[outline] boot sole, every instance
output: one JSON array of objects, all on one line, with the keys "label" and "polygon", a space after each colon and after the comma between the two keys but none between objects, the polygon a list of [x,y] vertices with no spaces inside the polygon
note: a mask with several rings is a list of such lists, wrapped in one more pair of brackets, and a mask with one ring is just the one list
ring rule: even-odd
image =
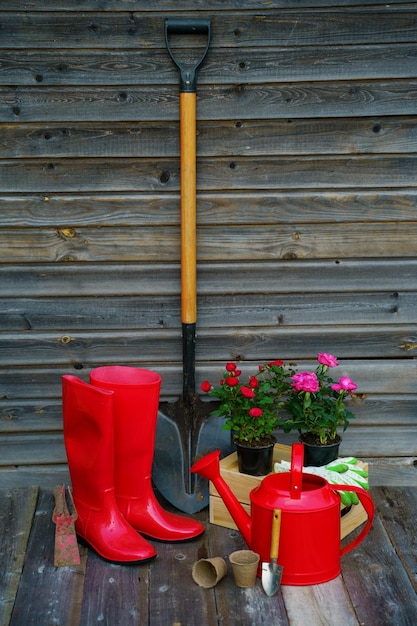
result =
[{"label": "boot sole", "polygon": [[194,541],[198,539],[203,535],[205,531],[203,531],[198,535],[189,538],[179,539],[164,539],[156,537],[139,530],[135,531],[141,534],[140,535],[147,539],[150,539],[159,543],[170,543],[181,544],[190,542]]}]

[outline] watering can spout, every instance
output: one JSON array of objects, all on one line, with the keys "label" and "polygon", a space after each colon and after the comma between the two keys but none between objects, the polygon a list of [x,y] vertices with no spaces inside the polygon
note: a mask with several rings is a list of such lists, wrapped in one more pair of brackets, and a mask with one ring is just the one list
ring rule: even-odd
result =
[{"label": "watering can spout", "polygon": [[251,518],[241,505],[220,474],[220,463],[219,465],[220,450],[216,450],[199,459],[191,468],[191,472],[196,473],[211,481],[214,485],[219,493],[231,516],[238,527],[247,545],[251,548],[252,536],[252,527]]}]

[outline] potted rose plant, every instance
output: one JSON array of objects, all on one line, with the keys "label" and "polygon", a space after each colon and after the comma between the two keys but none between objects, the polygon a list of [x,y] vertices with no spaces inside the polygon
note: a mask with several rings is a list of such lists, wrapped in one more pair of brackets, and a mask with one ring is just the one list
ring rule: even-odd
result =
[{"label": "potted rose plant", "polygon": [[298,372],[292,371],[290,388],[286,397],[284,408],[289,417],[280,420],[280,425],[286,433],[297,429],[300,434],[299,440],[305,444],[305,465],[324,465],[337,458],[341,438],[338,433],[338,429],[345,431],[354,415],[345,405],[346,399],[350,397],[357,386],[348,376],[342,376],[336,383],[328,374],[328,370],[339,365],[338,361],[333,355],[325,353],[318,353],[318,365],[314,372],[304,371]]},{"label": "potted rose plant", "polygon": [[276,360],[259,366],[257,372],[242,381],[242,372],[235,363],[230,362],[226,364],[225,371],[218,387],[213,387],[209,381],[203,382],[201,386],[202,391],[219,400],[219,407],[211,414],[226,418],[224,429],[232,431],[233,439],[237,449],[238,457],[239,471],[255,475],[264,475],[272,471],[272,457],[275,438],[272,434],[277,428],[279,424],[279,411],[283,404],[282,394],[289,387],[288,374],[283,361]]}]

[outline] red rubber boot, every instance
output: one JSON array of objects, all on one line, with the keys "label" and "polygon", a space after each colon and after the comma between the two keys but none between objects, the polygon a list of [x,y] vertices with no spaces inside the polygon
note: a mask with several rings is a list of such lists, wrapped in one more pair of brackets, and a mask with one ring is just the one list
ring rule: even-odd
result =
[{"label": "red rubber boot", "polygon": [[159,400],[161,377],[155,372],[145,369],[123,366],[106,366],[93,369],[90,374],[90,382],[95,386],[114,391],[115,431],[115,485],[117,505],[125,518],[136,530],[155,539],[172,542],[190,539],[199,536],[205,528],[197,521],[165,511],[155,498],[151,478],[157,415]]},{"label": "red rubber boot", "polygon": [[74,525],[78,536],[86,542],[104,559],[119,563],[134,563],[148,560],[156,556],[156,552],[151,544],[142,537],[132,528],[121,514],[116,504],[114,488],[114,439],[113,434],[114,412],[114,396],[112,392],[96,388],[71,375],[62,376],[64,437],[75,505],[79,517]]}]

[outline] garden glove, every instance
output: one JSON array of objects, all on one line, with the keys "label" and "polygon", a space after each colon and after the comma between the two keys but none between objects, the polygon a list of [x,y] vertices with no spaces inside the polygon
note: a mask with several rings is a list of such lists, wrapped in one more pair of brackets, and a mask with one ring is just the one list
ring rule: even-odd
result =
[{"label": "garden glove", "polygon": [[[357,465],[357,459],[353,457],[339,458],[326,466],[316,467],[303,467],[304,472],[320,476],[324,478],[331,484],[343,484],[356,486],[368,490],[368,473]],[[358,495],[354,492],[347,492],[340,491],[342,502],[345,506],[349,506],[359,503]],[[275,464],[274,468],[275,472],[290,471],[290,462],[282,461]]]},{"label": "garden glove", "polygon": [[[326,466],[326,470],[333,476],[333,479],[329,478],[329,482],[335,484],[345,484],[360,487],[367,490],[369,489],[368,480],[368,472],[357,466],[357,459],[353,457],[347,457],[345,458],[337,459]],[[341,492],[342,502],[347,506],[359,503],[359,499],[356,493],[352,492]]]}]

